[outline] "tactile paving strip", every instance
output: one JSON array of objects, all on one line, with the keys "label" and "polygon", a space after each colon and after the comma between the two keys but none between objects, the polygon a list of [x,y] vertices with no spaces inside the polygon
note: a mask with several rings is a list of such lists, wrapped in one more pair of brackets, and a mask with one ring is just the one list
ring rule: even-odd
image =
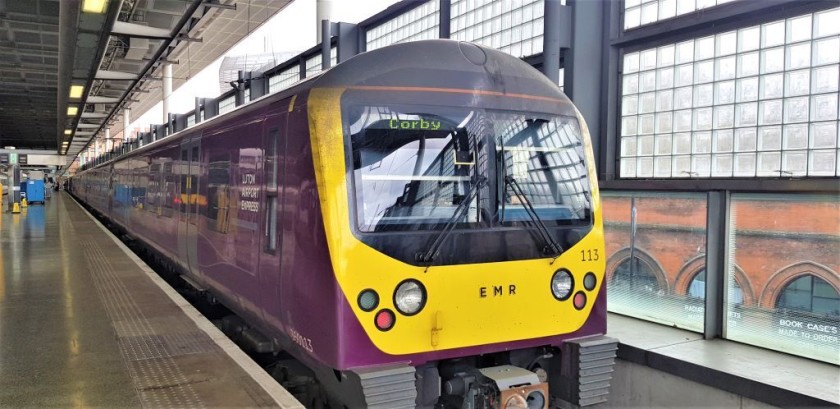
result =
[{"label": "tactile paving strip", "polygon": [[[161,302],[151,293],[157,293],[160,289],[146,277],[147,272],[117,258],[105,256],[122,249],[111,245],[111,240],[102,241],[102,230],[97,227],[91,228],[89,216],[74,206],[72,211],[60,212],[61,239],[74,241],[87,260],[88,268],[94,287],[114,330],[120,352],[143,407],[190,407],[223,406],[274,407],[302,407],[291,395],[281,396],[281,401],[267,392],[273,385],[256,382],[247,371],[228,370],[227,354],[208,333],[197,328],[189,317],[173,310],[179,308],[175,303]],[[73,202],[64,202],[65,209],[69,210]]]},{"label": "tactile paving strip", "polygon": [[191,332],[185,333],[172,333],[161,336],[166,350],[171,356],[176,356],[200,353],[209,352],[215,350],[216,346],[209,337],[202,333]]},{"label": "tactile paving strip", "polygon": [[125,356],[129,361],[137,361],[146,359],[165,358],[214,351],[215,345],[203,333],[192,332],[188,333],[157,335],[145,335],[123,336],[119,337],[119,341],[121,349],[126,351]]},{"label": "tactile paving strip", "polygon": [[135,301],[131,293],[123,284],[117,275],[116,271],[100,248],[86,237],[80,242],[91,269],[91,274],[98,293],[112,322],[118,321],[124,326],[130,328],[129,332],[142,335],[119,338],[120,350],[128,364],[132,379],[140,393],[141,401],[145,407],[201,407],[205,406],[191,386],[192,381],[188,379],[173,358],[172,351],[168,351],[162,337],[155,335],[152,327]]}]

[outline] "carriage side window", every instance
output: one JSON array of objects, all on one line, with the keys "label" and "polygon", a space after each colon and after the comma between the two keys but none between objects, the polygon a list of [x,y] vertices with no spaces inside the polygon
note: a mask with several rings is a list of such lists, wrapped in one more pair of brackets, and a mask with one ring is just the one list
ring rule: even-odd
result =
[{"label": "carriage side window", "polygon": [[179,195],[176,201],[179,205],[179,211],[182,213],[186,213],[188,208],[189,195],[190,177],[188,171],[189,162],[188,159],[188,150],[184,149],[181,152],[179,167],[180,185]]},{"label": "carriage side window", "polygon": [[229,153],[222,153],[224,154],[211,155],[208,170],[208,191],[207,195],[208,203],[206,216],[209,220],[208,224],[211,229],[220,233],[227,233],[229,224],[230,188],[230,170],[231,166]]},{"label": "carriage side window", "polygon": [[278,199],[278,156],[279,132],[276,128],[269,131],[267,139],[267,143],[264,168],[266,184],[266,223],[264,231],[265,245],[265,252],[274,253],[277,248],[277,221]]},{"label": "carriage side window", "polygon": [[138,168],[133,169],[135,188],[132,193],[133,204],[136,209],[144,209],[146,206],[145,200],[147,195],[149,180],[149,175],[146,173],[144,168]]},{"label": "carriage side window", "polygon": [[145,210],[156,213],[159,211],[160,179],[160,171],[161,167],[160,164],[152,164],[149,168],[148,184],[147,186]]},{"label": "carriage side window", "polygon": [[176,177],[173,173],[173,166],[171,162],[166,162],[163,167],[163,190],[160,195],[161,201],[161,215],[168,217],[172,217],[177,196],[177,186]]},{"label": "carriage side window", "polygon": [[191,151],[189,174],[189,183],[188,200],[187,205],[192,207],[189,213],[189,222],[196,225],[198,218],[198,214],[201,203],[199,196],[199,186],[198,175],[200,175],[200,155],[198,146],[194,146]]}]

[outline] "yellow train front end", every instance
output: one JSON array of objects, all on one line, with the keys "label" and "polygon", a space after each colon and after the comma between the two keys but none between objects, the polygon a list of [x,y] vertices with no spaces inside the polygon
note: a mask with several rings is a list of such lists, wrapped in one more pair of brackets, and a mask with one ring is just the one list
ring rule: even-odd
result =
[{"label": "yellow train front end", "polygon": [[[354,184],[345,170],[344,128],[341,117],[341,97],[345,90],[313,90],[309,102],[310,116],[317,119],[311,126],[318,134],[317,156],[323,180],[319,185],[329,244],[337,280],[354,313],[373,343],[381,350],[392,355],[405,355],[569,334],[579,330],[587,320],[602,288],[605,267],[603,231],[596,183],[592,177],[583,177],[591,202],[586,212],[590,218],[581,221],[585,233],[572,247],[540,257],[490,262],[424,261],[415,256],[410,262],[389,255],[366,243],[354,234],[351,224],[362,210],[352,208],[348,186],[357,186],[371,179],[378,181],[404,181],[411,176],[391,172],[376,176],[363,174]],[[367,229],[369,234],[391,234],[396,242],[406,244],[420,234],[425,236],[413,253],[423,253],[452,214],[447,213],[435,220],[436,230],[387,230]],[[587,132],[583,122],[573,118],[581,126],[581,150],[587,152],[586,173],[594,175]],[[505,205],[515,209],[522,220],[527,211],[514,202]],[[440,182],[457,176],[437,175],[437,180],[414,177],[418,180]],[[486,240],[505,239],[488,231]],[[532,247],[551,247],[535,239]],[[507,228],[527,230],[525,225]],[[539,234],[532,231],[523,238]],[[460,239],[448,236],[447,241]]]},{"label": "yellow train front end", "polygon": [[[558,89],[538,94],[486,87],[426,86],[370,83],[325,86],[314,85],[307,100],[313,158],[327,242],[335,278],[351,313],[378,354],[348,342],[347,367],[404,364],[432,373],[439,387],[436,394],[418,390],[417,407],[471,399],[481,407],[548,407],[550,376],[561,368],[547,369],[554,353],[568,340],[605,334],[605,257],[602,219],[589,132],[579,112]],[[532,85],[528,73],[510,78],[511,83]]]}]

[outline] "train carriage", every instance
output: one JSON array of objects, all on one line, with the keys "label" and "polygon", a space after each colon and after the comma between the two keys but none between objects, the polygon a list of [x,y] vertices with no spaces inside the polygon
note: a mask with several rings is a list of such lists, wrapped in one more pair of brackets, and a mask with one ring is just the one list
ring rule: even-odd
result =
[{"label": "train carriage", "polygon": [[[73,194],[176,265],[190,283],[213,294],[280,349],[287,351],[310,367],[332,403],[348,406],[419,407],[548,407],[549,395],[561,397],[570,378],[561,372],[562,361],[575,359],[561,348],[570,340],[595,339],[606,332],[603,229],[593,156],[586,124],[569,99],[550,81],[524,62],[498,51],[463,42],[431,40],[396,45],[365,53],[307,80],[75,175]],[[136,192],[115,203],[123,187]]]}]

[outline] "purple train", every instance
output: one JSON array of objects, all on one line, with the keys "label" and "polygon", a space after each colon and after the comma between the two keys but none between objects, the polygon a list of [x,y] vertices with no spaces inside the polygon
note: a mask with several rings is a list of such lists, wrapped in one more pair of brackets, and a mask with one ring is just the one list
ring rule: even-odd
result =
[{"label": "purple train", "polygon": [[[434,40],[395,45],[365,53],[307,80],[76,174],[71,184],[74,195],[176,267],[188,283],[211,293],[269,341],[274,351],[285,351],[307,365],[327,404],[346,407],[545,408],[556,398],[583,404],[605,401],[615,346],[602,336],[606,330],[605,259],[601,211],[589,133],[579,112],[557,86],[519,58],[461,41]],[[316,406],[320,403],[308,395],[303,403]]]}]

